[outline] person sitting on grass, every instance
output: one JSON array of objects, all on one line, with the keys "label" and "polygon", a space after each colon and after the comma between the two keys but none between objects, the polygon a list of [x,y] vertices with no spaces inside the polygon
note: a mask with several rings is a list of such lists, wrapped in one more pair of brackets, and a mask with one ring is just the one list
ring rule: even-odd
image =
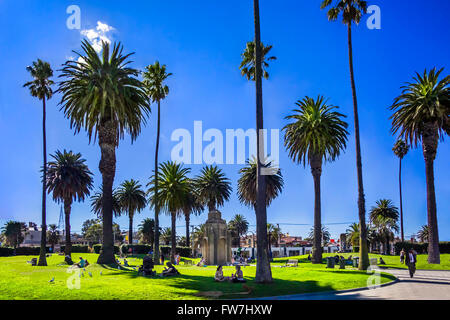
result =
[{"label": "person sitting on grass", "polygon": [[235,266],[236,270],[236,273],[231,275],[231,281],[235,283],[242,283],[247,281],[243,278],[243,273],[240,266],[238,265]]},{"label": "person sitting on grass", "polygon": [[199,266],[200,267],[205,265],[205,260],[206,259],[202,258],[201,259],[197,264],[197,266]]},{"label": "person sitting on grass", "polygon": [[167,262],[166,266],[169,268],[164,268],[161,275],[162,277],[169,276],[179,275],[180,274],[178,270],[175,268],[171,262]]},{"label": "person sitting on grass", "polygon": [[125,267],[129,267],[128,262],[124,257],[124,265]]},{"label": "person sitting on grass", "polygon": [[143,276],[154,275],[154,271],[152,270],[154,267],[154,265],[153,260],[151,255],[148,255],[143,258],[143,265],[139,267],[138,273],[142,273]]},{"label": "person sitting on grass", "polygon": [[228,277],[224,277],[223,272],[222,264],[221,266],[220,264],[217,268],[214,278],[214,280],[218,282],[228,281],[231,279]]},{"label": "person sitting on grass", "polygon": [[80,268],[85,268],[86,264],[86,260],[85,260],[81,257],[78,258],[80,259],[79,263],[75,264]]},{"label": "person sitting on grass", "polygon": [[380,257],[380,265],[381,265],[384,264],[382,265],[386,264],[382,257]]},{"label": "person sitting on grass", "polygon": [[73,265],[74,263],[71,258],[70,255],[66,255],[65,258],[65,262],[69,265]]}]

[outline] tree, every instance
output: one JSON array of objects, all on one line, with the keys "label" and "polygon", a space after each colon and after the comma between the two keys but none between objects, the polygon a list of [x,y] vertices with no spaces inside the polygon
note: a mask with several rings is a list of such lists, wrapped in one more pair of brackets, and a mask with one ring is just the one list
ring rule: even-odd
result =
[{"label": "tree", "polygon": [[55,155],[50,156],[55,160],[48,163],[47,184],[48,194],[52,193],[53,199],[58,203],[63,202],[64,206],[65,220],[65,255],[71,255],[71,229],[70,220],[71,208],[73,201],[83,202],[86,196],[89,196],[93,181],[91,172],[85,162],[86,160],[81,158],[81,153],[76,153],[56,150]]},{"label": "tree", "polygon": [[[257,200],[257,162],[255,158],[246,161],[246,166],[239,170],[240,177],[238,181],[238,197],[240,202],[255,209]],[[272,174],[266,176],[266,207],[270,206],[271,202],[282,192],[284,182],[281,169],[273,166],[271,161],[266,160],[262,167]]]},{"label": "tree", "polygon": [[[154,172],[155,176],[155,195],[157,198],[158,192],[158,168],[159,164],[158,160],[160,133],[160,104],[161,100],[165,99],[169,92],[169,87],[163,83],[172,73],[166,73],[166,65],[160,65],[157,60],[154,64],[146,67],[143,73],[143,83],[148,97],[151,102],[156,102],[158,106],[157,119],[157,132],[155,154],[155,168]],[[155,223],[154,248],[153,255],[155,264],[160,264],[159,241],[159,215],[160,209],[158,205],[158,201],[156,201],[155,210]]]},{"label": "tree", "polygon": [[[169,161],[160,164],[159,170],[162,172],[158,177],[152,176],[147,187],[149,187],[148,193],[150,194],[150,202],[152,206],[158,205],[160,209],[171,215],[171,262],[174,263],[174,259],[176,252],[176,218],[182,211],[185,200],[186,194],[189,190],[189,179],[186,175],[190,173],[190,168],[185,168],[180,164]],[[156,184],[158,188],[156,191]],[[157,191],[158,195],[155,197]]]},{"label": "tree", "polygon": [[384,254],[389,254],[389,244],[394,238],[394,232],[398,232],[398,227],[397,223],[399,216],[398,208],[394,206],[391,200],[385,199],[381,199],[376,201],[376,205],[371,208],[369,217],[371,222],[374,226],[378,234],[380,239],[382,239],[383,243]]},{"label": "tree", "polygon": [[15,249],[20,246],[20,245],[24,240],[24,235],[26,232],[26,227],[25,223],[16,221],[8,220],[10,221],[7,221],[2,229],[3,234],[6,239],[6,245],[11,246]]},{"label": "tree", "polygon": [[422,75],[416,72],[416,77],[413,77],[414,82],[408,83],[401,87],[403,93],[395,99],[393,104],[390,108],[393,112],[391,117],[392,121],[392,128],[391,130],[393,134],[399,132],[399,137],[405,140],[404,141],[415,148],[421,141],[424,156],[426,172],[427,198],[427,209],[429,233],[428,252],[428,263],[433,264],[440,264],[439,241],[434,176],[434,160],[436,156],[439,139],[443,142],[445,134],[450,134],[450,75],[438,80],[443,68],[438,71],[434,68],[428,74],[426,69]]},{"label": "tree", "polygon": [[118,201],[122,211],[127,213],[129,217],[129,232],[128,239],[129,244],[133,244],[133,222],[134,214],[139,212],[143,210],[146,206],[147,202],[145,193],[142,188],[138,181],[132,180],[125,180],[118,188],[116,193]]},{"label": "tree", "polygon": [[65,115],[70,121],[71,126],[77,134],[82,128],[86,130],[90,140],[97,137],[101,152],[101,159],[99,165],[99,169],[102,175],[103,195],[103,247],[96,263],[103,264],[115,264],[112,224],[113,216],[113,186],[116,168],[116,161],[115,150],[126,132],[130,134],[132,142],[136,139],[150,112],[144,85],[136,78],[140,71],[128,67],[130,54],[124,55],[121,43],[114,44],[111,53],[109,43],[102,41],[102,53],[98,55],[93,46],[86,40],[82,40],[83,55],[75,52],[80,58],[76,61],[67,61],[63,66],[61,75],[65,80],[60,83],[58,91],[62,93],[62,109]]},{"label": "tree", "polygon": [[352,246],[355,247],[359,246],[360,240],[360,228],[358,223],[352,223],[346,231],[346,235],[347,239],[346,239],[349,244],[350,242]]},{"label": "tree", "polygon": [[[241,73],[244,76],[249,80],[255,81],[255,42],[247,42],[246,47],[244,51],[241,55],[242,60],[240,65]],[[278,59],[274,56],[267,56],[272,48],[272,45],[265,46],[261,42],[262,63],[262,67],[263,77],[266,79],[270,78],[267,69],[269,66],[268,62]]]},{"label": "tree", "polygon": [[[99,219],[102,219],[103,213],[103,187],[101,187],[99,191],[95,192],[95,193],[91,198],[91,211],[95,213]],[[119,217],[121,214],[121,209],[118,198],[116,190],[113,189],[112,202],[112,209],[114,217]]]},{"label": "tree", "polygon": [[149,244],[149,245],[153,246],[154,242],[155,228],[155,220],[150,218],[147,218],[143,220],[139,226],[139,233],[141,236],[140,241],[145,244]]},{"label": "tree", "polygon": [[269,244],[270,246],[274,244],[274,245],[278,247],[279,245],[279,241],[282,234],[281,229],[278,225],[273,225],[275,224],[268,223],[267,226],[267,231],[269,235]]},{"label": "tree", "polygon": [[190,236],[189,232],[190,222],[190,218],[191,214],[199,215],[204,209],[204,206],[200,202],[198,196],[197,191],[192,180],[189,180],[189,189],[186,194],[185,197],[182,210],[184,215],[186,224],[185,226],[186,230],[185,243],[184,245],[188,247],[190,246]]},{"label": "tree", "polygon": [[289,156],[294,162],[301,163],[305,166],[309,163],[314,182],[314,191],[315,195],[314,210],[314,226],[315,234],[313,243],[312,258],[312,263],[322,263],[321,207],[321,185],[320,180],[322,172],[322,163],[327,161],[331,162],[336,160],[345,149],[348,135],[347,129],[348,125],[343,119],[344,115],[336,111],[337,107],[328,104],[323,96],[318,96],[316,100],[307,96],[303,100],[299,100],[296,104],[299,108],[293,110],[293,114],[289,115],[284,119],[293,120],[282,129],[285,131],[284,144],[288,151]]},{"label": "tree", "polygon": [[58,244],[60,234],[58,229],[57,231],[57,227],[55,224],[51,224],[50,223],[49,228],[47,231],[47,242],[51,245],[52,251],[53,253],[54,251],[55,245]]},{"label": "tree", "polygon": [[43,143],[43,162],[42,195],[42,221],[41,226],[42,230],[41,237],[40,252],[38,266],[47,266],[46,257],[46,188],[47,190],[46,184],[47,162],[46,139],[46,100],[49,100],[53,96],[53,91],[51,87],[54,83],[50,78],[53,76],[53,71],[51,68],[49,63],[39,59],[33,62],[31,66],[27,66],[26,69],[34,79],[24,84],[23,87],[28,87],[31,95],[42,101],[42,113],[43,117],[42,121]]},{"label": "tree", "polygon": [[400,215],[401,235],[401,239],[403,243],[404,241],[404,236],[403,215],[402,194],[401,172],[402,166],[402,160],[409,150],[409,146],[408,145],[404,140],[400,139],[398,139],[394,145],[393,149],[392,149],[394,153],[399,159],[399,184],[400,206]]},{"label": "tree", "polygon": [[367,2],[360,0],[323,0],[321,4],[321,9],[331,6],[327,14],[329,21],[336,21],[342,13],[342,22],[347,26],[350,78],[352,91],[355,134],[356,160],[358,188],[358,208],[360,231],[359,270],[366,270],[369,265],[369,260],[367,242],[367,236],[365,203],[365,199],[363,183],[362,166],[360,140],[359,123],[357,97],[353,65],[352,30],[352,23],[358,25],[361,19],[362,15],[366,13],[367,9]]},{"label": "tree", "polygon": [[[320,235],[319,235],[321,243],[321,246],[325,245],[330,241],[331,237],[331,235],[327,227],[323,226],[322,226],[320,231]],[[311,228],[310,232],[308,236],[305,240],[312,241],[314,241],[315,237],[315,227]]]},{"label": "tree", "polygon": [[429,229],[428,225],[423,225],[419,231],[417,235],[420,241],[425,243],[429,241]]},{"label": "tree", "polygon": [[83,222],[81,232],[83,237],[86,237],[87,230],[93,225],[97,224],[101,224],[101,220],[97,219],[88,219]]},{"label": "tree", "polygon": [[163,228],[161,233],[160,234],[160,238],[162,242],[166,245],[170,245],[172,242],[172,235],[171,228],[170,228],[166,227],[168,228]]},{"label": "tree", "polygon": [[[256,92],[256,124],[257,144],[256,148],[257,156],[257,182],[256,187],[257,193],[257,199],[255,208],[256,218],[257,250],[257,263],[255,279],[256,283],[272,283],[272,277],[269,259],[267,232],[266,191],[266,176],[262,171],[264,164],[264,139],[262,131],[264,127],[263,122],[263,109],[262,78],[263,75],[268,77],[268,73],[263,71],[263,62],[266,68],[268,59],[264,60],[263,50],[264,46],[261,42],[260,27],[259,0],[253,0],[254,14],[254,30],[255,34],[254,39],[254,64],[249,56],[249,49],[246,57],[244,51],[243,59],[241,65],[241,73],[249,79],[254,79]],[[266,53],[271,49],[269,45]],[[271,57],[270,60],[275,60]]]},{"label": "tree", "polygon": [[103,228],[101,223],[97,223],[92,225],[87,229],[85,236],[85,239],[90,241],[100,243],[103,236]]},{"label": "tree", "polygon": [[240,247],[240,238],[247,233],[249,224],[247,220],[244,216],[240,214],[236,214],[233,218],[233,219],[228,222],[228,227],[231,231],[233,236],[234,241],[234,245]]},{"label": "tree", "polygon": [[223,206],[224,202],[229,200],[230,195],[232,190],[230,181],[225,175],[222,170],[217,167],[218,166],[206,166],[201,170],[200,174],[194,179],[193,184],[195,189],[196,189],[198,200],[202,206],[207,206],[210,212],[217,210],[218,207]]}]

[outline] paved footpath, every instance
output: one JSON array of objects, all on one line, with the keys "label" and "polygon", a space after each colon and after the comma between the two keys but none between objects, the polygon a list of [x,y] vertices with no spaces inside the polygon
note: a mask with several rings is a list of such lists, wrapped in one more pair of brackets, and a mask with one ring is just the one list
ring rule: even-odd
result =
[{"label": "paved footpath", "polygon": [[381,300],[450,300],[450,271],[417,270],[413,278],[411,279],[407,270],[390,269],[381,271],[390,273],[397,277],[399,281],[374,289],[357,290],[345,292],[334,292],[319,294],[303,294],[264,298],[262,299],[285,300],[350,300],[357,299],[368,300],[372,299]]}]

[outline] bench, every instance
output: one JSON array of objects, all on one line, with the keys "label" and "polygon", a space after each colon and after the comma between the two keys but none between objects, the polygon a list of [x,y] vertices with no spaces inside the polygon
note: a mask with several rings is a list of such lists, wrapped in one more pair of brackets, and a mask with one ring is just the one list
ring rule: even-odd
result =
[{"label": "bench", "polygon": [[293,266],[297,267],[298,265],[298,259],[290,259],[286,262],[285,266],[287,267],[288,266]]},{"label": "bench", "polygon": [[193,265],[193,264],[192,260],[184,260],[184,265]]}]

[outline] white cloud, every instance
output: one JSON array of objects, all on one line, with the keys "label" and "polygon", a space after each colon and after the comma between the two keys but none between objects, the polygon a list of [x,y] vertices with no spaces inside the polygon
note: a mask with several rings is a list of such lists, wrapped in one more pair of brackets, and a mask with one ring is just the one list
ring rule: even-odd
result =
[{"label": "white cloud", "polygon": [[102,48],[101,44],[103,40],[104,41],[108,43],[111,43],[111,38],[112,37],[108,36],[108,33],[115,29],[113,27],[108,25],[108,24],[97,21],[97,26],[94,28],[81,30],[81,35],[85,36],[92,45],[95,51],[99,53]]}]

